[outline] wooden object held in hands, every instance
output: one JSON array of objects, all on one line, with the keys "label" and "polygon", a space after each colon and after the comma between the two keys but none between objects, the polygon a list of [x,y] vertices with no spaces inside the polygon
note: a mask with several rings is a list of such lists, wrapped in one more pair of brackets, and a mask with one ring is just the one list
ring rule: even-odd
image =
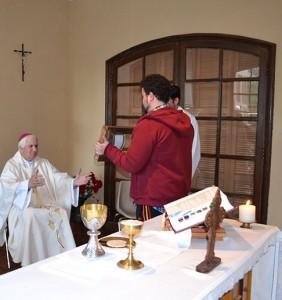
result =
[{"label": "wooden object held in hands", "polygon": [[[125,134],[132,134],[134,127],[128,126],[112,126],[104,125],[102,128],[101,133],[99,138],[99,142],[103,143],[104,139],[102,138],[106,137],[109,141],[112,144],[116,146],[121,150],[124,150],[124,146],[126,142]],[[104,155],[100,155],[96,153],[95,152],[94,158],[98,161],[105,161],[106,159]],[[119,139],[116,138],[119,137]]]},{"label": "wooden object held in hands", "polygon": [[[104,137],[108,138],[109,134],[108,134],[106,126],[103,126],[101,131],[100,136],[98,140],[101,143],[103,143],[104,140],[103,139]],[[99,161],[100,156],[96,151],[94,157],[95,160]]]}]

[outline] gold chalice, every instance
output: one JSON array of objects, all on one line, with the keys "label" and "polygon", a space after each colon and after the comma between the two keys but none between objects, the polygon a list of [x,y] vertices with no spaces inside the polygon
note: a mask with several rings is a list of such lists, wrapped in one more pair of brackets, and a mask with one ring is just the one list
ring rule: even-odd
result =
[{"label": "gold chalice", "polygon": [[81,214],[81,218],[84,225],[90,230],[86,233],[90,236],[90,238],[87,245],[82,252],[83,255],[89,258],[95,258],[106,254],[98,240],[98,236],[100,233],[99,229],[105,224],[107,217],[107,210],[108,210],[107,206],[100,204],[85,204],[80,207]]},{"label": "gold chalice", "polygon": [[142,231],[143,223],[142,221],[134,220],[121,220],[119,223],[120,230],[121,232],[129,237],[129,239],[126,246],[129,248],[128,257],[124,260],[120,260],[117,264],[119,267],[128,270],[135,270],[140,269],[144,267],[144,264],[140,261],[135,259],[133,253],[133,249],[135,246],[134,237],[138,236],[141,232]]}]

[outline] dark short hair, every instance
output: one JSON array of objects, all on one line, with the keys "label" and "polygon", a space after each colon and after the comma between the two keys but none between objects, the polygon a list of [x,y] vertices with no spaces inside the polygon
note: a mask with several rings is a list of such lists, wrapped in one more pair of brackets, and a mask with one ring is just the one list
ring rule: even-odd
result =
[{"label": "dark short hair", "polygon": [[159,74],[153,74],[146,76],[140,83],[140,87],[144,89],[144,90],[147,95],[151,92],[152,92],[157,99],[165,103],[168,103],[170,95],[170,83],[168,79],[163,76]]},{"label": "dark short hair", "polygon": [[179,98],[180,100],[180,88],[176,85],[171,85],[170,96],[170,98],[174,100],[175,98]]}]

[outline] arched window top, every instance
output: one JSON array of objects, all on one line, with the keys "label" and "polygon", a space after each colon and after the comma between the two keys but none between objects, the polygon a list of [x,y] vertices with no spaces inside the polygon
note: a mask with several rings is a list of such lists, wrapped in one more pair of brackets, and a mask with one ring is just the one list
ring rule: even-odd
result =
[{"label": "arched window top", "polygon": [[257,39],[241,36],[234,35],[220,34],[198,33],[200,34],[187,34],[171,36],[157,39],[146,42],[140,44],[125,50],[107,60],[107,64],[115,63],[119,62],[123,63],[122,60],[126,60],[131,59],[132,56],[137,58],[141,56],[146,55],[146,53],[158,52],[162,49],[174,49],[180,43],[186,42],[190,44],[191,47],[199,47],[200,44],[201,47],[214,48],[218,48],[223,43],[227,49],[232,49],[240,51],[245,51],[248,53],[253,53],[259,55],[263,48],[270,54],[271,52],[274,56],[276,47],[273,43]]}]

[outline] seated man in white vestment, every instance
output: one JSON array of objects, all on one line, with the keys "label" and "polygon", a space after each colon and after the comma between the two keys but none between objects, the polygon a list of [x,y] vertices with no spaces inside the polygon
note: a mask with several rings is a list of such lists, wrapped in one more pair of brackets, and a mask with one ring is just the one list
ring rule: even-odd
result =
[{"label": "seated man in white vestment", "polygon": [[18,150],[14,156],[6,164],[1,175],[1,180],[4,191],[7,189],[14,190],[13,197],[6,199],[6,219],[2,215],[0,221],[0,226],[5,223],[8,217],[9,236],[8,245],[13,261],[25,266],[76,247],[69,221],[70,217],[71,205],[78,206],[79,186],[88,183],[91,174],[83,175],[78,171],[75,178],[70,177],[67,173],[61,173],[47,160],[37,156],[38,152],[38,141],[37,137],[29,133],[24,133],[19,139]]}]

